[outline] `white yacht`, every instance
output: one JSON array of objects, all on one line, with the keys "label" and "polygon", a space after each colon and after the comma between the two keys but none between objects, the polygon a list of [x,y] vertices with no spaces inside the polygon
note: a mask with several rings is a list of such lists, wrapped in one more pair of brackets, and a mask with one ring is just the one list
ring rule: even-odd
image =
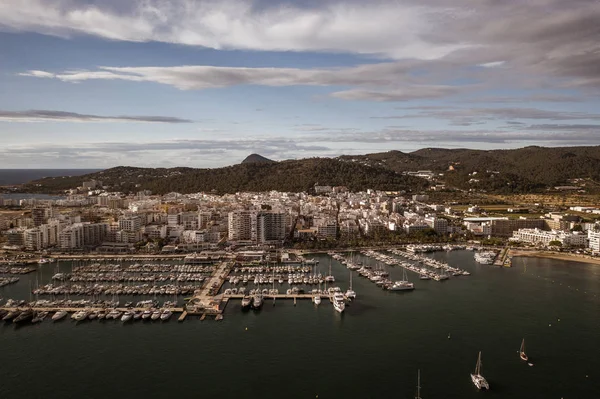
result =
[{"label": "white yacht", "polygon": [[172,311],[168,309],[164,309],[161,314],[160,318],[162,321],[166,321],[169,320],[172,315]]},{"label": "white yacht", "polygon": [[248,295],[245,295],[242,299],[241,303],[242,309],[246,309],[249,308],[252,302],[252,297]]},{"label": "white yacht", "polygon": [[340,312],[338,313],[343,313],[345,309],[345,303],[343,294],[336,292],[333,297],[333,305],[336,311]]},{"label": "white yacht", "polygon": [[81,310],[81,311],[76,312],[70,317],[76,321],[81,321],[87,318],[89,314],[89,311],[85,310]]},{"label": "white yacht", "polygon": [[67,316],[68,312],[66,311],[58,311],[51,317],[52,321],[57,321],[62,319]]},{"label": "white yacht", "polygon": [[313,301],[315,304],[316,305],[318,306],[321,302],[322,301],[321,298],[320,294],[318,294],[314,296]]},{"label": "white yacht", "polygon": [[148,309],[146,309],[142,314],[142,319],[145,320],[149,319],[152,315],[152,310]]},{"label": "white yacht", "polygon": [[160,318],[161,314],[161,310],[158,310],[158,309],[153,312],[152,311],[151,320],[158,320]]},{"label": "white yacht", "polygon": [[489,385],[486,379],[480,374],[481,372],[481,352],[479,352],[478,358],[475,371],[471,375],[472,382],[473,382],[475,386],[479,389],[484,389],[489,390]]},{"label": "white yacht", "polygon": [[121,320],[122,322],[126,322],[132,320],[133,316],[134,316],[134,312],[132,311],[127,311],[122,315]]},{"label": "white yacht", "polygon": [[388,286],[388,290],[396,291],[400,291],[413,290],[414,288],[414,284],[409,282],[407,278],[406,269],[403,269],[403,280],[397,281],[395,281],[389,288]]},{"label": "white yacht", "polygon": [[253,309],[257,309],[257,310],[261,308],[263,303],[263,297],[261,293],[259,292],[257,292],[254,296],[252,301],[252,305],[251,305]]}]

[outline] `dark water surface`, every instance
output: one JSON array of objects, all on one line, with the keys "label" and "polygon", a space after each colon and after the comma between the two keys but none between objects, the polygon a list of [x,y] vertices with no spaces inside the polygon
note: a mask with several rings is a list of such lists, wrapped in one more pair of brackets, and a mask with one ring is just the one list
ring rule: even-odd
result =
[{"label": "dark water surface", "polygon": [[[421,281],[411,272],[408,277],[417,285],[413,293],[387,293],[354,273],[353,284],[359,298],[340,316],[326,300],[318,308],[309,301],[279,301],[273,306],[269,300],[260,312],[242,313],[237,301],[229,304],[222,322],[189,318],[184,322],[151,323],[87,322],[76,325],[71,320],[17,328],[10,324],[0,325],[0,399],[27,398],[235,398],[414,398],[417,369],[421,369],[422,398],[578,398],[600,399],[600,361],[598,347],[600,327],[600,266],[546,259],[515,259],[513,269],[501,269],[474,263],[472,252],[458,251],[431,255],[472,272],[470,277],[454,277],[445,282]],[[479,349],[483,352],[483,371],[493,390],[479,393],[469,380]],[[23,276],[18,284],[0,289],[0,296],[28,299],[29,286],[36,275]],[[341,288],[346,289],[350,275],[346,268],[333,260],[333,271]],[[519,359],[517,351],[524,336],[533,368]],[[330,257],[319,255],[321,271],[325,273]],[[392,278],[401,279],[401,268],[390,269]],[[50,276],[52,271],[44,270],[44,276]]]}]

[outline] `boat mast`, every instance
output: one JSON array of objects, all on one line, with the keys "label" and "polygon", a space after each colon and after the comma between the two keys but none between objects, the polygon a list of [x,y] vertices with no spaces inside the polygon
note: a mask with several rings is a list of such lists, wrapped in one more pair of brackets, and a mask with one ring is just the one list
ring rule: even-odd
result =
[{"label": "boat mast", "polygon": [[481,363],[481,350],[478,355],[478,359],[475,371],[475,375],[480,375]]},{"label": "boat mast", "polygon": [[420,369],[418,369],[418,378],[417,389],[417,393],[415,399],[422,399],[420,395]]},{"label": "boat mast", "polygon": [[523,338],[521,346],[520,351],[521,354],[525,352],[525,349],[524,338]]}]

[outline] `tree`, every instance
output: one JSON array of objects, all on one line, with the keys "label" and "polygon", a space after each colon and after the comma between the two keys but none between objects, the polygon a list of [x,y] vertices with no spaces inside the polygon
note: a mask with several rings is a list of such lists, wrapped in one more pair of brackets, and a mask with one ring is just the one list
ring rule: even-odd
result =
[{"label": "tree", "polygon": [[562,242],[557,240],[552,240],[554,241],[550,241],[548,245],[549,246],[562,247]]}]

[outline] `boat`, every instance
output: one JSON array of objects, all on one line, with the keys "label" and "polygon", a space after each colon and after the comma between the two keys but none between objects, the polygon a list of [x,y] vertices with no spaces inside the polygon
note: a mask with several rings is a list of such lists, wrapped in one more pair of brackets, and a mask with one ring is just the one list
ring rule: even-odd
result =
[{"label": "boat", "polygon": [[164,309],[161,314],[160,317],[160,318],[162,321],[166,321],[169,320],[172,315],[172,311],[168,309]]},{"label": "boat", "polygon": [[54,321],[58,321],[62,319],[67,316],[68,312],[63,310],[62,311],[58,311],[52,316],[51,320]]},{"label": "boat", "polygon": [[395,291],[401,291],[414,290],[414,284],[409,282],[407,279],[406,270],[407,269],[403,269],[403,280],[397,281],[396,281],[390,286],[388,286],[388,290]]},{"label": "boat", "polygon": [[253,297],[251,308],[252,306],[252,308],[257,310],[261,308],[263,303],[263,297],[261,293],[259,292],[257,292]]},{"label": "boat", "polygon": [[316,305],[318,306],[321,302],[322,301],[321,298],[320,294],[318,294],[314,296],[313,301],[315,304]]},{"label": "boat", "polygon": [[416,393],[415,399],[422,399],[420,395],[420,388],[421,390],[420,381],[420,368],[418,371],[417,392]]},{"label": "boat", "polygon": [[246,295],[242,298],[241,303],[242,309],[248,309],[252,303],[252,297],[248,295]]},{"label": "boat", "polygon": [[489,385],[487,381],[481,374],[481,352],[479,352],[475,371],[471,375],[472,382],[473,382],[475,386],[479,389],[484,389],[489,390]]},{"label": "boat", "polygon": [[91,312],[88,316],[88,319],[91,320],[93,320],[97,318],[99,313],[99,311],[93,311],[95,312]]},{"label": "boat", "polygon": [[21,312],[20,310],[13,310],[15,311],[10,311],[1,319],[4,321],[8,321],[12,320],[17,317],[18,317]]},{"label": "boat", "polygon": [[105,320],[107,315],[105,311],[100,311],[99,313],[98,311],[97,318],[99,320]]},{"label": "boat", "polygon": [[522,360],[527,361],[529,359],[526,353],[525,352],[525,345],[524,340],[523,338],[521,346],[519,350],[519,355]]},{"label": "boat", "polygon": [[143,312],[139,311],[135,311],[133,317],[134,320],[140,320],[142,318]]},{"label": "boat", "polygon": [[218,314],[215,316],[215,320],[218,321],[219,321],[223,320],[224,316],[222,314]]},{"label": "boat", "polygon": [[350,272],[350,284],[348,289],[345,294],[346,297],[350,299],[355,299],[356,297],[356,292],[353,290],[352,285],[352,272]]},{"label": "boat", "polygon": [[323,279],[327,282],[335,282],[335,278],[332,274],[331,268],[332,266],[331,261],[330,259],[329,268],[329,274]]},{"label": "boat", "polygon": [[124,322],[124,323],[129,321],[132,320],[133,316],[134,316],[134,312],[130,310],[129,310],[125,312],[124,313],[121,318],[121,321]]},{"label": "boat", "polygon": [[86,310],[81,310],[79,311],[74,313],[71,317],[73,319],[78,322],[83,320],[87,318],[89,314],[90,313]]},{"label": "boat", "polygon": [[148,309],[143,312],[141,317],[142,317],[143,320],[148,320],[152,315],[152,310],[151,310]]},{"label": "boat", "polygon": [[27,309],[27,310],[22,311],[18,316],[13,319],[13,323],[20,323],[24,322],[29,321],[32,319],[34,315],[32,310],[31,309]]},{"label": "boat", "polygon": [[340,312],[338,313],[343,313],[345,309],[345,303],[343,294],[336,292],[333,296],[333,305],[336,311]]},{"label": "boat", "polygon": [[31,322],[35,324],[36,323],[41,322],[47,317],[48,313],[47,311],[43,311],[41,312],[36,312],[33,317],[31,321]]},{"label": "boat", "polygon": [[153,312],[152,311],[151,320],[158,320],[160,318],[161,314],[161,310],[158,310],[158,309]]},{"label": "boat", "polygon": [[122,313],[115,309],[113,309],[106,315],[106,319],[115,319],[120,318],[121,314]]}]

